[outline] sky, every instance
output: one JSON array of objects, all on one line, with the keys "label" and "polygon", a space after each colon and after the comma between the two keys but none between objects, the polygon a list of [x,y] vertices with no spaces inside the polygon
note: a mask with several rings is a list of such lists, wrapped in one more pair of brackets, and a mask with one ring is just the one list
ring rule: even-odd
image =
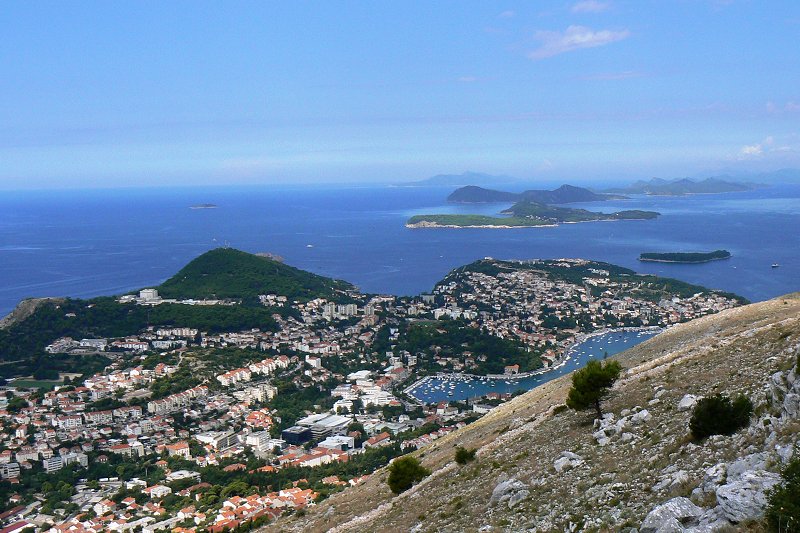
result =
[{"label": "sky", "polygon": [[471,170],[538,180],[604,180],[616,178],[681,177],[724,171],[759,171],[800,166],[800,6],[796,0],[640,0],[369,2],[328,1],[226,2],[196,1],[7,2],[0,15],[0,189],[190,185],[397,182]]}]

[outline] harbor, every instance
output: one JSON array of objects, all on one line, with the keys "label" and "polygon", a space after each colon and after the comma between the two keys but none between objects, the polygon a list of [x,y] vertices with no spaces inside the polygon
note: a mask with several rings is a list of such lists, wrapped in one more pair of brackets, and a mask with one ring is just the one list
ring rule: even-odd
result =
[{"label": "harbor", "polygon": [[491,393],[504,394],[530,390],[542,384],[581,368],[590,360],[613,356],[651,338],[661,332],[662,328],[629,328],[625,329],[605,330],[577,336],[573,345],[565,351],[563,357],[552,366],[539,369],[524,374],[510,375],[493,375],[481,376],[458,373],[440,373],[422,378],[405,389],[404,393],[422,403],[437,403],[441,401],[464,401],[484,396]]}]

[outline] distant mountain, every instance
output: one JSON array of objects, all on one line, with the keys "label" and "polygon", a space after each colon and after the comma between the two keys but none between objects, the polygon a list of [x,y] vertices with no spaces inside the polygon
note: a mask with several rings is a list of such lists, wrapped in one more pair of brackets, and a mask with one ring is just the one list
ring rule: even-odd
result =
[{"label": "distant mountain", "polygon": [[520,194],[489,189],[476,186],[466,186],[458,189],[449,195],[447,199],[449,202],[462,203],[488,203],[513,202],[520,199]]},{"label": "distant mountain", "polygon": [[599,194],[588,189],[565,184],[555,190],[529,190],[518,193],[513,193],[475,187],[461,187],[449,195],[447,201],[457,203],[490,203],[512,201],[526,201],[544,204],[561,204],[568,203],[602,201],[616,199],[625,199],[624,196],[609,194]]},{"label": "distant mountain", "polygon": [[493,175],[484,173],[472,172],[465,172],[461,174],[442,174],[438,175],[418,181],[398,183],[397,186],[452,186],[456,187],[470,185],[496,185],[513,183],[519,181],[515,178],[510,176],[500,175]]},{"label": "distant mountain", "polygon": [[228,248],[217,248],[201,255],[190,262],[176,274],[157,288],[162,298],[253,298],[260,294],[277,294],[292,299],[308,300],[318,298],[336,299],[337,294],[354,288],[351,284],[314,274],[292,267],[274,259]]},{"label": "distant mountain", "polygon": [[660,195],[679,196],[691,194],[712,194],[730,192],[739,192],[752,190],[760,186],[754,183],[729,181],[714,177],[696,181],[688,178],[683,179],[669,180],[654,178],[648,181],[640,180],[627,187],[608,189],[605,192],[614,193]]}]

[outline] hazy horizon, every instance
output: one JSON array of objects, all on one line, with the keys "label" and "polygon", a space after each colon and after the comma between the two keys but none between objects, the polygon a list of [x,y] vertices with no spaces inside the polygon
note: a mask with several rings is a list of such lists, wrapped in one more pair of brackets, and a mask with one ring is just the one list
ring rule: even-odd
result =
[{"label": "hazy horizon", "polygon": [[729,171],[750,173],[800,167],[800,65],[796,44],[800,28],[800,4],[782,1],[708,0],[689,2],[576,0],[541,2],[447,2],[401,6],[385,3],[262,4],[246,2],[124,5],[100,2],[12,4],[5,8],[4,44],[0,56],[0,190],[334,183],[397,183],[468,171],[510,175],[529,183],[608,183],[641,179],[709,176]]}]

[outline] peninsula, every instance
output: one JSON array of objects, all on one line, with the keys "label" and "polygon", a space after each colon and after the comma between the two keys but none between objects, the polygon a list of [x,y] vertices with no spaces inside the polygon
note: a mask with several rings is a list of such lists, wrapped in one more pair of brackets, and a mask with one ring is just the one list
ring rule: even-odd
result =
[{"label": "peninsula", "polygon": [[681,252],[659,253],[641,253],[638,260],[645,262],[653,262],[676,263],[690,264],[703,263],[718,260],[728,259],[732,256],[729,251],[720,249],[710,252]]}]

